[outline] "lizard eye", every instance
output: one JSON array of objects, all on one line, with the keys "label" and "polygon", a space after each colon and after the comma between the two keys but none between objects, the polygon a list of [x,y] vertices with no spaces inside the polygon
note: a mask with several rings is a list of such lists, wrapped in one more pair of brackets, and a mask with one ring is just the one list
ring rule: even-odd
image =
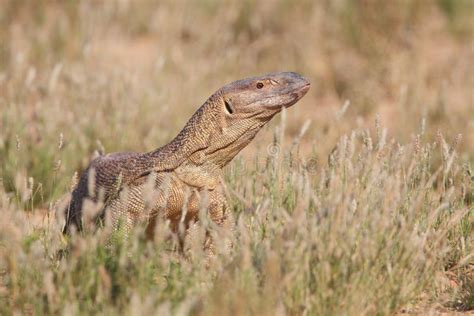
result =
[{"label": "lizard eye", "polygon": [[264,85],[262,82],[258,82],[256,86],[258,90],[259,89],[262,89]]},{"label": "lizard eye", "polygon": [[233,114],[233,112],[234,112],[232,107],[228,101],[226,100],[224,100],[226,110],[228,113],[229,114]]}]

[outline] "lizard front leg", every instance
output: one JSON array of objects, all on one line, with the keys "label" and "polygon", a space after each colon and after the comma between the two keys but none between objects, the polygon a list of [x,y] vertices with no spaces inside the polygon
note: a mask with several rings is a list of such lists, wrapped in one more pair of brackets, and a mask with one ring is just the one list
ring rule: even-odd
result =
[{"label": "lizard front leg", "polygon": [[[208,256],[213,256],[216,252],[216,247],[222,247],[225,252],[229,252],[232,246],[232,239],[235,225],[233,215],[224,195],[219,189],[210,191],[206,191],[208,201],[207,210],[207,215],[214,225],[216,229],[206,230],[204,242],[204,250],[207,252]],[[197,222],[190,225],[187,234],[187,239],[192,241],[192,240],[196,239],[195,235],[199,230],[198,226],[201,225]]]},{"label": "lizard front leg", "polygon": [[224,194],[219,190],[214,190],[210,192],[209,217],[212,221],[220,227],[224,229],[233,231],[235,225],[233,215],[229,206],[226,198]]}]

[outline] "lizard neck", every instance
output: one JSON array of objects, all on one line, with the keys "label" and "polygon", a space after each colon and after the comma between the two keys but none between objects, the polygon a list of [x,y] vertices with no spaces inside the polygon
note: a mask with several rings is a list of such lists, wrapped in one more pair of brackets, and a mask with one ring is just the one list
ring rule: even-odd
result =
[{"label": "lizard neck", "polygon": [[173,170],[192,157],[196,155],[202,155],[204,150],[209,147],[209,143],[214,132],[218,127],[218,121],[217,114],[212,105],[214,99],[210,98],[207,102],[198,109],[174,139],[166,145],[148,153],[147,156],[152,159],[155,166],[155,171],[166,170]]},{"label": "lizard neck", "polygon": [[264,117],[241,123],[239,128],[235,129],[226,125],[223,119],[215,112],[202,113],[201,108],[190,120],[179,134],[168,144],[148,154],[158,163],[168,162],[173,162],[173,167],[167,170],[174,169],[182,165],[193,166],[192,169],[186,169],[190,172],[193,171],[206,173],[209,170],[222,169],[244,148],[251,142],[264,125],[268,122],[268,118]]}]

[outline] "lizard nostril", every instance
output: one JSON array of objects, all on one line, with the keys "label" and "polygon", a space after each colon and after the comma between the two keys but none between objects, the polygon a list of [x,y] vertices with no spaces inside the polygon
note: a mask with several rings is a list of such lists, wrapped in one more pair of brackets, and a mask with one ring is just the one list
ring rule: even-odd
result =
[{"label": "lizard nostril", "polygon": [[257,88],[259,89],[263,88],[264,84],[262,82],[258,82],[257,84]]}]

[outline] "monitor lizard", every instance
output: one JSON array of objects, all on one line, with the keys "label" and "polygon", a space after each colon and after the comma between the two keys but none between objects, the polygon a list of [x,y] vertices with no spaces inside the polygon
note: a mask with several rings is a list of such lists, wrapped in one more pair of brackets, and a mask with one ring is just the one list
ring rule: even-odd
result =
[{"label": "monitor lizard", "polygon": [[243,148],[249,144],[263,126],[285,107],[293,105],[306,94],[310,86],[309,81],[297,73],[291,72],[278,72],[231,82],[219,89],[197,110],[177,136],[169,143],[155,150],[145,153],[123,152],[107,154],[94,159],[85,170],[73,192],[65,211],[66,221],[63,231],[66,235],[74,225],[79,232],[83,227],[83,206],[86,199],[96,202],[104,202],[100,218],[109,217],[115,229],[121,222],[127,233],[137,222],[145,220],[147,226],[146,230],[149,237],[153,235],[155,224],[158,216],[162,216],[169,221],[173,230],[178,230],[179,224],[198,220],[204,197],[207,202],[206,208],[210,219],[219,226],[232,225],[232,216],[224,194],[221,181],[222,170]]}]

